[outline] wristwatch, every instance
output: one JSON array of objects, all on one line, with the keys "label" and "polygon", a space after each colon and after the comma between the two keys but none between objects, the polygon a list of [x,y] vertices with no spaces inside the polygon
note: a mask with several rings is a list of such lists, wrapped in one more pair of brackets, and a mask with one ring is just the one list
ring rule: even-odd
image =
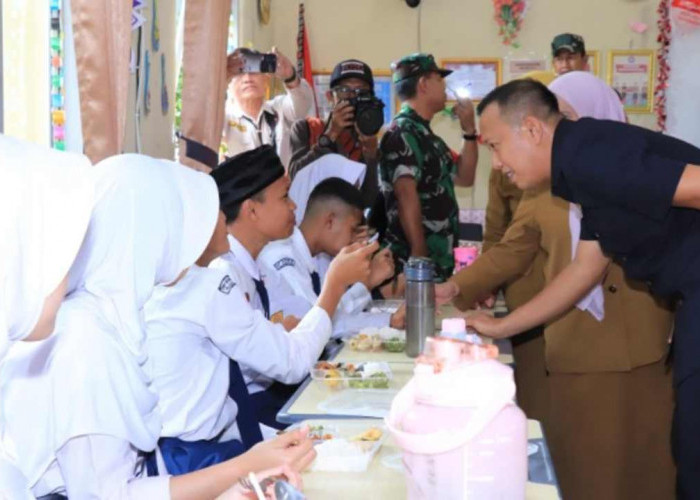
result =
[{"label": "wristwatch", "polygon": [[463,139],[467,141],[475,141],[478,139],[478,135],[477,133],[469,134],[465,134],[467,133],[463,134]]},{"label": "wristwatch", "polygon": [[327,148],[335,150],[337,149],[335,141],[332,140],[328,135],[324,134],[321,134],[318,140],[318,144],[320,147]]}]

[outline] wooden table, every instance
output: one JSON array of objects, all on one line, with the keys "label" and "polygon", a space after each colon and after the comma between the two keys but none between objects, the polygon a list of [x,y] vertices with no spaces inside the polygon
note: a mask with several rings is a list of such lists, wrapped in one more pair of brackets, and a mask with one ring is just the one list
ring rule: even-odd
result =
[{"label": "wooden table", "polygon": [[[400,452],[390,435],[370,464],[367,471],[360,473],[336,472],[307,472],[303,474],[304,493],[309,500],[321,499],[346,500],[405,499],[407,494],[404,475],[400,467]],[[548,479],[550,484],[528,481],[526,489],[526,500],[553,500],[561,499],[553,472],[549,478],[541,478],[542,482]],[[531,442],[542,442],[542,430],[539,422],[530,419],[528,423],[528,437]],[[551,462],[546,444],[542,450],[539,460],[545,462],[544,467],[551,471]],[[307,423],[314,425],[332,425],[339,421],[319,420],[312,420]],[[377,420],[364,420],[370,425],[376,425]],[[533,470],[533,457],[530,457],[530,470]]]}]

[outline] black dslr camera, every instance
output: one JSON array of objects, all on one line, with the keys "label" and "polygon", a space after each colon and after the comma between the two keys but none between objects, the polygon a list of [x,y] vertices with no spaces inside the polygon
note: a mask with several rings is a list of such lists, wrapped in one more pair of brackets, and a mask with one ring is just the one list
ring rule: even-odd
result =
[{"label": "black dslr camera", "polygon": [[371,92],[357,89],[353,97],[347,100],[354,109],[354,115],[356,124],[359,131],[366,136],[372,136],[378,133],[384,123],[384,110],[385,104]]}]

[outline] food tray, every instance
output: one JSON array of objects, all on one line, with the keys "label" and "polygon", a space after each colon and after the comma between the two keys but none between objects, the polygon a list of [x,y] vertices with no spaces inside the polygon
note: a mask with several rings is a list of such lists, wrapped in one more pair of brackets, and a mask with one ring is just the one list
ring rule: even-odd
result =
[{"label": "food tray", "polygon": [[317,456],[310,468],[314,471],[351,472],[362,472],[368,469],[369,464],[386,439],[387,430],[379,420],[376,425],[363,422],[339,422],[330,424],[314,425],[310,423],[310,435],[314,438],[314,444]]},{"label": "food tray", "polygon": [[351,363],[322,361],[317,363],[311,373],[311,378],[323,384],[332,389],[388,389],[393,374],[387,362],[369,362]]},{"label": "food tray", "polygon": [[403,330],[399,330],[387,327],[381,328],[366,328],[357,335],[350,337],[347,341],[349,348],[356,351],[365,352],[378,352],[383,351],[396,353],[405,351],[406,341],[406,332]]}]

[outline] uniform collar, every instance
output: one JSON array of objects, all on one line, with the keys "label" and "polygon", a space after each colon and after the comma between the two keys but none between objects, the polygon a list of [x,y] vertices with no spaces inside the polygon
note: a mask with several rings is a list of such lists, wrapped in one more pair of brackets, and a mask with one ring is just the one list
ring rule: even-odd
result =
[{"label": "uniform collar", "polygon": [[259,267],[246,248],[233,236],[229,234],[228,239],[230,246],[230,254],[232,254],[234,259],[239,263],[252,279],[256,280],[260,280],[260,274]]},{"label": "uniform collar", "polygon": [[430,121],[426,120],[421,116],[412,108],[407,104],[403,104],[398,115],[416,122],[429,129],[430,129]]},{"label": "uniform collar", "polygon": [[264,101],[264,102],[257,117],[253,117],[249,116],[243,111],[238,102],[234,99],[230,99],[229,102],[230,107],[232,116],[237,119],[240,120],[244,118],[255,123],[259,123],[262,117],[265,112],[275,115],[277,115],[270,101]]},{"label": "uniform collar", "polygon": [[305,239],[303,234],[299,228],[295,226],[291,241],[297,253],[302,259],[308,273],[317,272],[315,261],[310,251],[308,244]]},{"label": "uniform collar", "polygon": [[573,133],[576,123],[565,118],[558,123],[554,133],[551,158],[551,190],[554,195],[571,202],[575,202],[572,188],[568,183],[566,179],[566,168],[574,168],[576,145],[575,135]]}]

